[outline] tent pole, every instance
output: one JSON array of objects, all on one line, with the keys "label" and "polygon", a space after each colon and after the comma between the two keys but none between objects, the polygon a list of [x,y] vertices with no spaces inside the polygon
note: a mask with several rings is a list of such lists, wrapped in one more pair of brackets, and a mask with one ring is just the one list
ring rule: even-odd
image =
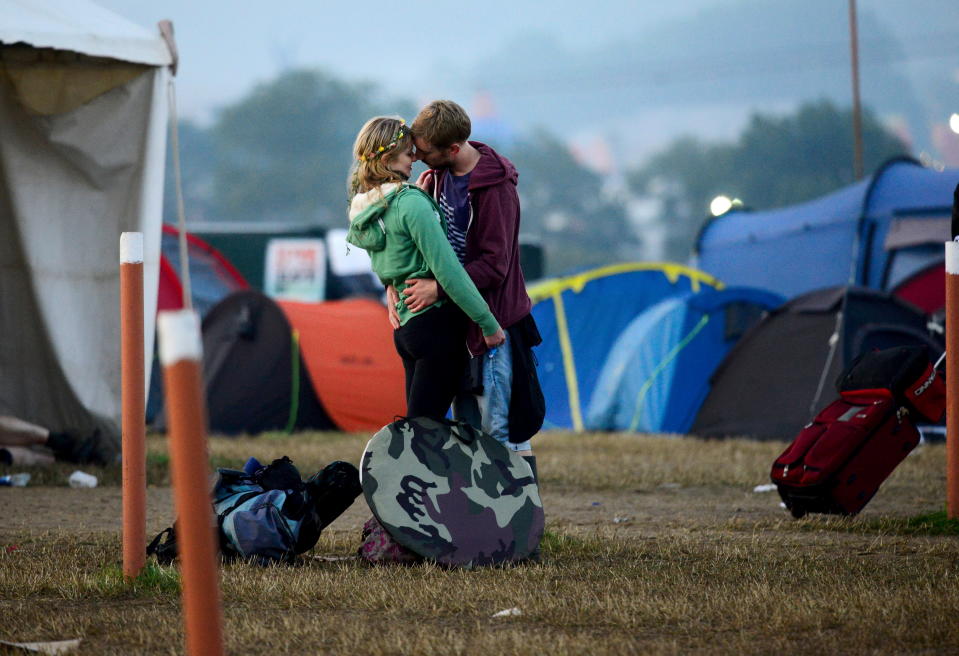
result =
[{"label": "tent pole", "polygon": [[178,117],[176,109],[176,99],[174,81],[170,79],[168,89],[170,116],[172,154],[174,167],[174,183],[176,192],[179,234],[178,238],[180,267],[180,275],[182,283],[183,305],[184,309],[192,309],[192,297],[186,230],[179,151],[178,128]]}]

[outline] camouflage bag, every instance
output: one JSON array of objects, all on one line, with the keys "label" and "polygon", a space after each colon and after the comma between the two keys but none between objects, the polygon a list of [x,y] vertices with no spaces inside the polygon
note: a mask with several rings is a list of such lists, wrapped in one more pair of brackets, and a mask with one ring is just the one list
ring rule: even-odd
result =
[{"label": "camouflage bag", "polygon": [[451,566],[486,565],[524,560],[536,549],[543,534],[544,514],[537,485],[529,465],[519,456],[488,435],[467,424],[419,417],[399,419],[377,432],[366,447],[361,464],[361,483],[365,497],[376,519],[397,543],[423,557]]}]

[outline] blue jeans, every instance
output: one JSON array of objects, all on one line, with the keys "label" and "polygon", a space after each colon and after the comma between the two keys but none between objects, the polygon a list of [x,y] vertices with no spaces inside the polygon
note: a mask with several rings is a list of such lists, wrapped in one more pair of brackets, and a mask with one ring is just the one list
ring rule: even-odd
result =
[{"label": "blue jeans", "polygon": [[483,354],[483,364],[482,381],[484,394],[480,396],[460,394],[453,402],[453,417],[467,422],[487,433],[513,451],[522,451],[531,450],[530,442],[515,443],[509,442],[509,410],[512,380],[512,360],[508,334],[507,341],[496,348]]}]

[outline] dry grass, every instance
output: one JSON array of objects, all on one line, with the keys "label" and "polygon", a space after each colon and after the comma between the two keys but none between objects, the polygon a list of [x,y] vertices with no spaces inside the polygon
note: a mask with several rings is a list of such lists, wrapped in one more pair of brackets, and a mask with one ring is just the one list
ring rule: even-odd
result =
[{"label": "dry grass", "polygon": [[[446,570],[433,566],[369,568],[354,560],[328,561],[305,559],[302,567],[265,569],[238,563],[222,567],[222,583],[228,652],[235,654],[435,654],[834,653],[959,653],[959,543],[947,523],[910,518],[943,507],[944,447],[930,445],[905,461],[861,517],[789,520],[769,496],[751,494],[752,485],[767,481],[769,466],[783,444],[598,435],[541,435],[537,448],[549,521],[543,564],[471,571]],[[80,525],[74,530],[45,533],[0,530],[0,545],[18,545],[14,551],[0,550],[0,639],[53,639],[82,636],[87,654],[182,653],[177,569],[153,566],[132,586],[119,577],[119,539],[114,532],[91,532]],[[356,462],[367,437],[317,433],[310,436],[211,441],[214,463],[238,467],[250,454],[265,459],[287,454],[306,472],[337,458]],[[321,538],[314,555],[348,557],[357,547],[356,531],[334,525]],[[607,504],[630,503],[642,513],[623,525],[594,519],[587,507],[595,497]],[[162,439],[150,442],[150,479],[159,486],[168,481]],[[493,612],[512,607],[523,609],[520,617],[492,619]],[[107,469],[103,482],[115,484],[120,474]]]}]

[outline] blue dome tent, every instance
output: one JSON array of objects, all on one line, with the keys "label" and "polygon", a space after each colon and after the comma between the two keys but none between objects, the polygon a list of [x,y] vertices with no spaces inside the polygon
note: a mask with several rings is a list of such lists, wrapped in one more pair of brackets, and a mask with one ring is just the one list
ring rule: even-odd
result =
[{"label": "blue dome tent", "polygon": [[535,351],[539,362],[538,371],[547,406],[544,428],[569,428],[584,430],[582,402],[590,399],[601,369],[613,344],[625,327],[644,310],[665,298],[720,286],[713,277],[684,265],[659,263],[625,263],[596,269],[563,278],[548,280],[531,287],[529,292],[534,304],[532,312],[544,341]]},{"label": "blue dome tent", "polygon": [[595,387],[587,410],[586,427],[591,430],[613,430],[664,433],[688,433],[700,407],[708,393],[710,376],[742,334],[761,319],[765,312],[781,305],[786,300],[779,295],[752,288],[737,287],[683,294],[660,301],[635,318],[623,331],[610,351]]},{"label": "blue dome tent", "polygon": [[806,203],[768,211],[733,211],[706,222],[699,234],[692,264],[730,285],[746,285],[766,289],[791,298],[815,289],[848,284],[889,291],[905,278],[943,257],[943,242],[950,240],[950,216],[954,190],[959,180],[959,169],[933,170],[910,158],[895,158],[882,165],[872,177]]}]

